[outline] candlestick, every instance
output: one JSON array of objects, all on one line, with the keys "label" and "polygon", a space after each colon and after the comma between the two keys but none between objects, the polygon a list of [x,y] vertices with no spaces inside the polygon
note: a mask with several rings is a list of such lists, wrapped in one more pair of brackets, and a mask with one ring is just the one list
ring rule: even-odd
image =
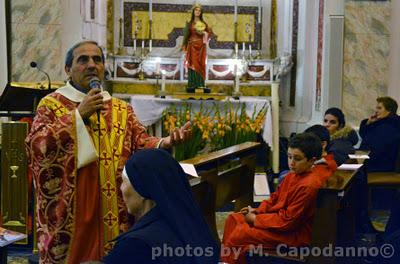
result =
[{"label": "candlestick", "polygon": [[162,92],[165,92],[165,89],[166,77],[164,73],[162,73],[162,76],[161,89]]},{"label": "candlestick", "polygon": [[160,73],[160,64],[158,61],[156,64],[156,74],[159,75]]},{"label": "candlestick", "polygon": [[235,0],[234,11],[234,23],[237,23],[237,17],[238,13],[237,15],[238,9],[238,0]]},{"label": "candlestick", "polygon": [[124,9],[123,11],[124,7],[123,9],[124,5],[124,0],[121,0],[120,3],[120,10],[121,18],[123,18],[123,13]]},{"label": "candlestick", "polygon": [[240,85],[239,87],[240,81],[239,75],[240,74],[236,73],[235,78],[235,86],[234,93],[237,94],[238,94],[240,90]]},{"label": "candlestick", "polygon": [[123,18],[120,18],[119,21],[119,38],[118,42],[119,46],[117,52],[118,55],[123,55],[124,51],[123,34]]},{"label": "candlestick", "polygon": [[151,22],[152,18],[152,0],[149,0],[149,19]]},{"label": "candlestick", "polygon": [[238,43],[235,43],[235,55],[237,58],[238,54]]},{"label": "candlestick", "polygon": [[150,39],[149,42],[149,52],[153,51],[152,50],[152,39]]}]

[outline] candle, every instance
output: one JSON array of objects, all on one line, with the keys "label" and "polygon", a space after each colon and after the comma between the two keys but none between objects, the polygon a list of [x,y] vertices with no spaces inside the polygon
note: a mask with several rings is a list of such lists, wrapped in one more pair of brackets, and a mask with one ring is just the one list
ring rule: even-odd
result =
[{"label": "candle", "polygon": [[156,64],[156,74],[159,75],[160,73],[160,64],[158,61]]},{"label": "candle", "polygon": [[165,86],[166,78],[165,74],[162,74],[161,90],[161,91],[165,91]]},{"label": "candle", "polygon": [[249,46],[249,56],[251,56],[252,50],[251,43]]},{"label": "candle", "polygon": [[238,53],[238,43],[235,43],[235,54],[237,57]]},{"label": "candle", "polygon": [[122,18],[123,18],[123,14],[124,8],[123,9],[124,5],[124,0],[121,0],[120,3],[120,13]]},{"label": "candle", "polygon": [[149,42],[149,52],[151,52],[152,48],[152,39],[150,39]]},{"label": "candle", "polygon": [[258,23],[261,23],[261,1],[263,0],[259,0],[258,11]]},{"label": "candle", "polygon": [[235,79],[235,88],[234,90],[236,94],[239,93],[240,89],[239,86],[240,88],[239,84],[240,84],[239,74],[236,74]]},{"label": "candle", "polygon": [[135,52],[136,50],[137,46],[136,48],[137,42],[136,44],[136,39],[135,37],[133,44],[134,42],[134,47],[133,48]]},{"label": "candle", "polygon": [[238,0],[235,0],[234,11],[234,23],[237,23],[237,13],[238,5],[237,7],[238,3]]},{"label": "candle", "polygon": [[142,40],[142,49],[144,49],[145,43],[144,45],[144,40]]},{"label": "candle", "polygon": [[242,46],[242,51],[244,55],[245,52],[245,43],[243,41]]},{"label": "candle", "polygon": [[152,18],[152,0],[149,0],[149,19],[151,22]]}]

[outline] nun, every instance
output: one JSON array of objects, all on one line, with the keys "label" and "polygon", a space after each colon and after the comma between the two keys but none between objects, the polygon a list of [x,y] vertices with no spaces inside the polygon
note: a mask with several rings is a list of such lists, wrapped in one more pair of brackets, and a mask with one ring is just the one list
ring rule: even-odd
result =
[{"label": "nun", "polygon": [[121,186],[121,190],[128,212],[135,217],[135,224],[126,232],[117,237],[115,246],[109,254],[104,258],[103,263],[138,263],[142,264],[151,263],[186,263],[213,264],[218,263],[219,255],[219,248],[211,233],[209,228],[194,198],[186,175],[176,160],[166,151],[159,149],[150,149],[137,152],[127,161],[122,174],[123,181]]}]

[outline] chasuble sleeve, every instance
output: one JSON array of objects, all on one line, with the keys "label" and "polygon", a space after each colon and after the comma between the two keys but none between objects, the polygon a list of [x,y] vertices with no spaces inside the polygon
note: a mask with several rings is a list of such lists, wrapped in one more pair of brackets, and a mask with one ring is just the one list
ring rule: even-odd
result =
[{"label": "chasuble sleeve", "polygon": [[42,100],[38,107],[30,132],[26,139],[27,150],[29,158],[32,162],[36,161],[36,165],[45,166],[47,162],[51,164],[57,163],[57,159],[62,157],[67,153],[73,154],[76,134],[75,117],[75,112],[55,113],[58,111],[63,111],[63,109],[53,109],[52,105],[47,105],[46,100]]},{"label": "chasuble sleeve", "polygon": [[131,148],[134,152],[135,151],[147,148],[156,148],[158,144],[161,139],[157,137],[150,136],[147,132],[145,127],[140,123],[133,110],[131,106],[127,105],[128,113],[128,133],[127,135],[129,139],[130,137],[131,143]]},{"label": "chasuble sleeve", "polygon": [[306,186],[302,186],[296,189],[295,192],[287,207],[274,212],[256,215],[254,226],[261,229],[277,229],[281,231],[288,231],[296,229],[302,222],[305,219],[312,215],[315,209],[315,203],[317,195],[318,189],[316,188]]},{"label": "chasuble sleeve", "polygon": [[[75,111],[70,111],[54,97],[49,95],[41,100],[36,113],[30,132],[25,140],[28,157],[28,162],[34,177],[35,189],[37,200],[36,208],[37,212],[36,217],[38,225],[37,231],[38,237],[38,248],[43,262],[51,258],[62,256],[68,249],[69,241],[71,240],[74,217],[74,201],[75,194],[74,190],[76,183],[76,136],[75,115]],[[64,249],[56,252],[47,249],[50,245]]]}]

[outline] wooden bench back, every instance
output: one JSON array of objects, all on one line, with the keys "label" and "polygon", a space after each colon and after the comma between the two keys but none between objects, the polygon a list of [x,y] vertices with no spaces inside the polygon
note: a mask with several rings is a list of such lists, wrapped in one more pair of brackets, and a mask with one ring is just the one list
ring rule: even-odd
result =
[{"label": "wooden bench back", "polygon": [[399,146],[398,151],[397,157],[396,161],[395,172],[400,173],[400,148]]},{"label": "wooden bench back", "polygon": [[213,186],[207,181],[203,181],[199,178],[194,178],[189,181],[192,188],[192,191],[194,198],[198,204],[202,212],[204,217],[210,228],[210,230],[216,240],[219,241],[215,218],[215,190]]},{"label": "wooden bench back", "polygon": [[253,142],[247,142],[222,150],[206,154],[182,162],[193,164],[198,172],[200,179],[191,179],[193,193],[214,235],[218,234],[217,233],[215,215],[215,211],[222,207],[233,200],[235,200],[235,211],[252,203],[256,154],[256,150],[260,144]]}]

